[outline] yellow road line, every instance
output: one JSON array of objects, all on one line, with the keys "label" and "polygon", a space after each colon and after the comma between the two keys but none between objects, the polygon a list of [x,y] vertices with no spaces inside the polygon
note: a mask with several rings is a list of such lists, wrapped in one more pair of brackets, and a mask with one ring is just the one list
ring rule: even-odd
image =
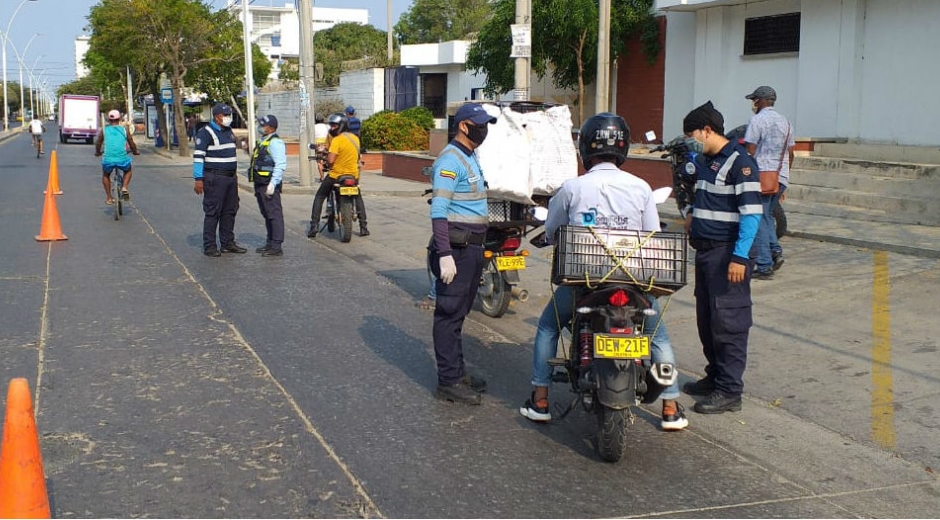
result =
[{"label": "yellow road line", "polygon": [[896,441],[894,422],[893,381],[891,362],[890,301],[890,282],[888,260],[888,253],[884,251],[874,251],[872,315],[872,353],[871,432],[872,439],[884,448],[894,449]]}]

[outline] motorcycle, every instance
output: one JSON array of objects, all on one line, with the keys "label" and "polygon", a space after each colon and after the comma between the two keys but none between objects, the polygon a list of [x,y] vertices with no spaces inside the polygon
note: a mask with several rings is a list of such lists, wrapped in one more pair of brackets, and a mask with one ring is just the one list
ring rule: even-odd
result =
[{"label": "motorcycle", "polygon": [[[652,149],[651,153],[664,152],[660,157],[670,159],[675,197],[681,216],[685,217],[689,207],[693,204],[695,191],[696,173],[688,143],[689,137],[680,136],[666,143]],[[782,204],[777,204],[773,212],[773,216],[775,223],[775,232],[778,239],[784,236],[787,230],[787,218]],[[728,132],[725,136],[728,140],[744,144],[743,137],[747,125],[742,125]]]},{"label": "motorcycle", "polygon": [[357,179],[351,175],[341,175],[335,182],[326,201],[327,222],[326,227],[328,231],[332,232],[339,228],[340,232],[340,238],[342,242],[349,242],[352,236],[353,222],[359,218],[355,208],[355,198],[361,194]]},{"label": "motorcycle", "polygon": [[[653,363],[651,359],[651,342],[655,331],[645,329],[646,318],[658,314],[651,296],[668,294],[686,284],[686,239],[684,234],[661,232],[650,236],[647,232],[563,226],[560,230],[552,267],[552,280],[555,284],[574,285],[580,271],[598,268],[608,273],[593,284],[586,280],[576,288],[575,311],[571,322],[566,325],[572,337],[569,349],[559,340],[564,357],[551,358],[549,364],[556,368],[552,378],[553,382],[567,383],[575,397],[558,418],[563,418],[577,407],[595,415],[597,421],[596,448],[602,460],[618,462],[626,452],[627,428],[635,419],[632,409],[641,403],[651,403],[678,378],[676,368],[670,363]],[[639,278],[651,264],[655,266],[670,287],[648,285]],[[531,240],[532,245],[542,248],[546,245],[544,231]],[[644,248],[648,251],[655,260],[644,260]],[[668,264],[669,274],[658,268]],[[665,264],[654,264],[668,258]]]}]

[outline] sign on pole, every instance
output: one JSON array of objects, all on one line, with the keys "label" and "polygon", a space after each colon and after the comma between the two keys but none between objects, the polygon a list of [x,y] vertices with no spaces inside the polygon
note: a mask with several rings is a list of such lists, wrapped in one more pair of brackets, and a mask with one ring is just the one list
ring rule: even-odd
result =
[{"label": "sign on pole", "polygon": [[515,58],[527,58],[531,57],[531,25],[527,24],[511,24],[511,30],[513,43],[510,57]]}]

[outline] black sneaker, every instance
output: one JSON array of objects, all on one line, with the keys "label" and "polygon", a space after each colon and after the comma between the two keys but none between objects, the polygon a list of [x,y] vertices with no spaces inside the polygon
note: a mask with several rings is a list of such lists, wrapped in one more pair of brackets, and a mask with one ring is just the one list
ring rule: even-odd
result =
[{"label": "black sneaker", "polygon": [[667,406],[664,401],[662,416],[661,426],[664,431],[676,431],[681,430],[687,427],[689,423],[684,414],[684,408],[680,403],[673,401],[673,406]]},{"label": "black sneaker", "polygon": [[767,270],[765,271],[755,271],[753,275],[752,274],[752,279],[757,280],[773,280],[773,270]]},{"label": "black sneaker", "polygon": [[247,248],[241,247],[237,243],[233,243],[221,247],[221,252],[226,253],[232,253],[241,254],[247,252]]},{"label": "black sneaker", "polygon": [[549,408],[549,403],[547,399],[535,400],[534,391],[526,401],[523,407],[519,409],[520,414],[530,420],[536,422],[548,422],[551,420],[551,416]]},{"label": "black sneaker", "polygon": [[316,237],[318,230],[318,226],[312,221],[311,220],[307,233],[307,237],[312,239]]},{"label": "black sneaker", "polygon": [[211,248],[213,249],[205,249],[204,251],[204,255],[210,257],[218,257],[222,256],[221,252],[217,249]]},{"label": "black sneaker", "polygon": [[271,249],[271,246],[268,244],[264,245],[266,246],[262,246],[255,249],[256,254],[257,253],[263,253]]},{"label": "black sneaker", "polygon": [[474,376],[466,374],[461,378],[461,383],[467,386],[476,392],[481,393],[486,392],[487,383],[485,379]]},{"label": "black sneaker", "polygon": [[695,404],[694,409],[697,413],[706,414],[718,414],[726,412],[739,412],[742,408],[742,400],[741,395],[733,396],[722,393],[721,391],[715,390],[700,401]]},{"label": "black sneaker", "polygon": [[363,226],[360,226],[360,236],[363,237],[371,235],[368,229],[365,225],[361,225]]},{"label": "black sneaker", "polygon": [[436,391],[436,398],[456,403],[474,405],[480,405],[482,400],[481,395],[463,383],[458,383],[454,385],[438,385]]},{"label": "black sneaker", "polygon": [[706,376],[694,382],[689,382],[683,385],[682,389],[686,394],[694,396],[704,396],[713,392],[715,388],[714,380]]},{"label": "black sneaker", "polygon": [[784,263],[784,257],[782,252],[774,252],[772,255],[772,271],[776,271],[780,269]]},{"label": "black sneaker", "polygon": [[280,248],[271,248],[261,253],[262,258],[263,257],[268,257],[283,256],[283,250]]}]

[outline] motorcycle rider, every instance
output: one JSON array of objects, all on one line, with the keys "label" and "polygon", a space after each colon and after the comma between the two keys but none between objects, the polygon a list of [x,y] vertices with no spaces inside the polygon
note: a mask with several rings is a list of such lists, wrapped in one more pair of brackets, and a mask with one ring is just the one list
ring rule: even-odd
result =
[{"label": "motorcycle rider", "polygon": [[[319,230],[319,221],[322,214],[323,203],[338,178],[344,175],[350,175],[359,180],[359,155],[360,145],[359,138],[349,130],[348,121],[345,115],[338,113],[329,116],[328,121],[330,138],[329,152],[326,160],[330,167],[330,171],[321,184],[315,196],[312,208],[310,224],[307,234],[307,238],[315,238]],[[365,207],[361,194],[354,197],[360,225],[360,236],[368,236],[370,233],[367,227],[367,219]]]},{"label": "motorcycle rider", "polygon": [[[580,131],[579,151],[582,163],[587,173],[577,178],[566,181],[549,202],[549,213],[544,225],[547,243],[555,243],[555,232],[563,225],[593,225],[606,228],[654,231],[662,229],[650,185],[638,177],[619,169],[628,155],[630,132],[628,125],[622,117],[611,113],[600,113],[586,120]],[[559,286],[554,289],[553,300],[544,308],[538,323],[533,356],[533,392],[520,410],[521,414],[532,421],[541,422],[550,421],[548,394],[553,370],[547,361],[556,354],[561,327],[571,321],[578,291],[572,286]],[[649,297],[656,314],[645,319],[644,330],[653,332],[651,352],[653,362],[675,364],[675,357],[665,326],[661,320],[660,307],[656,298]],[[688,424],[681,405],[675,400],[680,396],[677,382],[662,391],[663,406],[661,426],[666,431],[683,430]]]}]

